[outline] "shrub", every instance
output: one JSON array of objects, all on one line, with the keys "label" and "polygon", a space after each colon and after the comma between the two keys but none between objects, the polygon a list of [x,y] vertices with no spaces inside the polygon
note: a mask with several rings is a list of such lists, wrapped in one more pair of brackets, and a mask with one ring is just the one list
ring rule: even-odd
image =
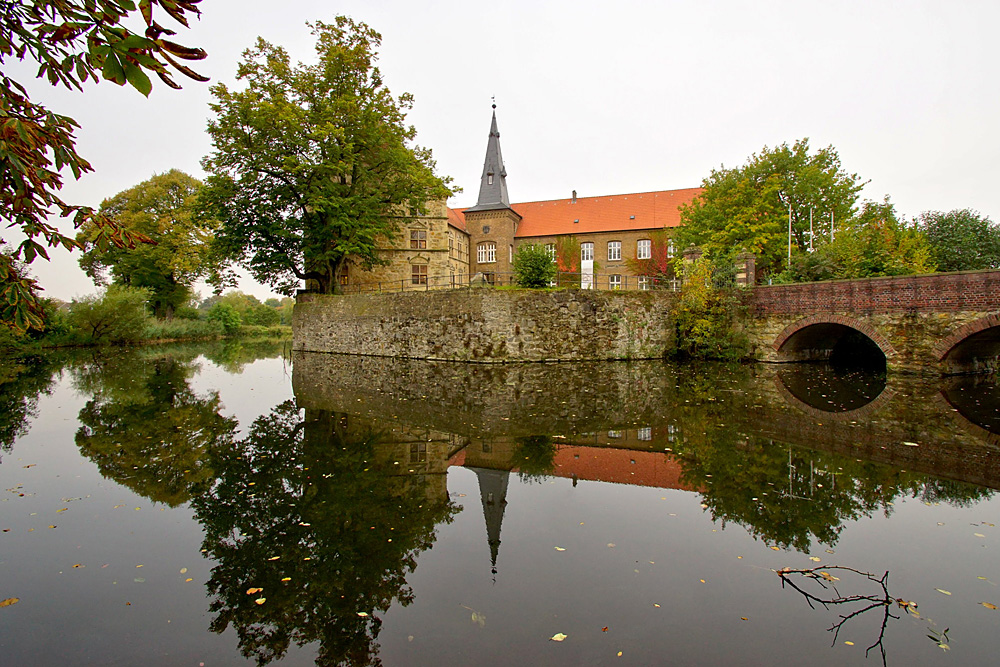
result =
[{"label": "shrub", "polygon": [[218,321],[182,319],[176,318],[165,320],[156,319],[149,322],[145,331],[145,338],[151,340],[166,340],[185,339],[214,338],[223,335],[223,327]]},{"label": "shrub", "polygon": [[674,356],[685,358],[697,358],[733,361],[745,358],[749,351],[749,340],[739,321],[743,308],[738,287],[725,285],[729,281],[715,281],[713,261],[703,257],[688,268],[680,295],[671,312],[676,335],[674,343]]},{"label": "shrub", "polygon": [[183,320],[197,320],[202,317],[202,313],[197,309],[190,306],[183,306],[178,308],[174,312],[174,317]]},{"label": "shrub", "polygon": [[110,285],[101,293],[81,298],[72,302],[70,306],[69,323],[81,332],[87,342],[120,344],[139,341],[143,337],[148,319],[145,306],[149,295],[147,290],[122,286]]},{"label": "shrub", "polygon": [[232,335],[239,332],[242,324],[242,319],[240,315],[233,306],[227,303],[217,303],[209,309],[207,320],[219,323],[226,335]]},{"label": "shrub", "polygon": [[513,263],[516,284],[521,287],[534,288],[546,287],[556,278],[557,265],[544,245],[536,244],[529,244],[520,246],[514,256]]},{"label": "shrub", "polygon": [[281,320],[281,315],[275,308],[262,304],[248,307],[243,316],[244,323],[249,325],[268,326],[279,324]]}]

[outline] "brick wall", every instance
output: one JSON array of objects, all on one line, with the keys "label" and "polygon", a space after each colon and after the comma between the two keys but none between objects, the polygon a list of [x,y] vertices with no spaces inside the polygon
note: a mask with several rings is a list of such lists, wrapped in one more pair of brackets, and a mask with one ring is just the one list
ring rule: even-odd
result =
[{"label": "brick wall", "polygon": [[939,274],[832,281],[786,285],[756,286],[753,295],[754,307],[758,315],[828,312],[879,313],[920,312],[992,311],[1000,310],[1000,271],[988,270]]}]

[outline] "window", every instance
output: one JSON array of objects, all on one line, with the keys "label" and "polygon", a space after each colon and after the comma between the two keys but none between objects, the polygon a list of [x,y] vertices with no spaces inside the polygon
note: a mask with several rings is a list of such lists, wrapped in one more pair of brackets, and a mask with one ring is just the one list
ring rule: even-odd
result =
[{"label": "window", "polygon": [[554,243],[549,243],[544,246],[550,258],[554,260],[556,259],[556,248]]},{"label": "window", "polygon": [[608,438],[613,439],[620,439],[622,436],[622,431],[612,430],[608,432]]},{"label": "window", "polygon": [[675,253],[675,248],[674,241],[672,238],[668,240],[667,252],[669,257],[673,257]]},{"label": "window", "polygon": [[426,443],[412,443],[410,446],[410,453],[409,462],[412,464],[421,463],[425,463],[427,459]]},{"label": "window", "polygon": [[647,239],[642,239],[637,242],[637,248],[636,259],[651,259],[651,240]]},{"label": "window", "polygon": [[620,290],[622,287],[622,279],[621,275],[615,274],[609,275],[609,289],[614,290]]},{"label": "window", "polygon": [[513,246],[512,243],[509,247],[509,262],[512,263],[513,261],[513,257],[514,249],[513,251]]},{"label": "window", "polygon": [[477,263],[492,263],[496,262],[496,244],[492,242],[486,242],[478,245],[477,250]]},{"label": "window", "polygon": [[639,276],[637,280],[639,290],[646,291],[650,289],[650,278],[647,276]]},{"label": "window", "polygon": [[421,285],[426,285],[428,280],[428,265],[419,265],[415,264],[411,266],[411,278],[412,284]]},{"label": "window", "polygon": [[594,243],[589,242],[581,243],[581,261],[592,261],[594,258]]},{"label": "window", "polygon": [[487,177],[488,185],[492,185],[493,184],[494,174],[492,173],[488,173]]},{"label": "window", "polygon": [[643,441],[648,441],[652,440],[652,431],[651,427],[643,427],[638,429],[637,436],[638,440]]},{"label": "window", "polygon": [[621,261],[621,241],[609,241],[608,244],[608,261]]},{"label": "window", "polygon": [[426,231],[422,230],[410,230],[410,249],[426,249]]}]

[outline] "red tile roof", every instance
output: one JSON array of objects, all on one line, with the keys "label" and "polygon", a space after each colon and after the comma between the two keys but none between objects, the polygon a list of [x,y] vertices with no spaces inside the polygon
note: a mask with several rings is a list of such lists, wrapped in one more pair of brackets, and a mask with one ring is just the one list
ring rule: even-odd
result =
[{"label": "red tile roof", "polygon": [[463,213],[464,209],[454,209],[448,208],[448,224],[466,233],[467,229]]},{"label": "red tile roof", "polygon": [[[536,237],[567,234],[580,234],[675,227],[680,225],[679,206],[690,202],[702,192],[702,188],[681,189],[592,197],[577,197],[575,203],[571,198],[512,204],[511,206],[522,218],[516,234],[517,238]],[[464,209],[449,209],[449,222],[464,231]],[[461,219],[461,226],[456,222]]]}]

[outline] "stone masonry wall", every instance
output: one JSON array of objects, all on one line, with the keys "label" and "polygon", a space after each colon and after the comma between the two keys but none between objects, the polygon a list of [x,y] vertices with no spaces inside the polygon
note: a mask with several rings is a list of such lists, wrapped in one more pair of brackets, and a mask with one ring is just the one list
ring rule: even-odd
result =
[{"label": "stone masonry wall", "polygon": [[302,294],[296,304],[293,321],[295,350],[486,363],[642,358],[661,358],[673,342],[668,316],[675,294],[668,292],[638,292],[581,290],[539,291],[473,289],[431,292],[332,296]]}]

